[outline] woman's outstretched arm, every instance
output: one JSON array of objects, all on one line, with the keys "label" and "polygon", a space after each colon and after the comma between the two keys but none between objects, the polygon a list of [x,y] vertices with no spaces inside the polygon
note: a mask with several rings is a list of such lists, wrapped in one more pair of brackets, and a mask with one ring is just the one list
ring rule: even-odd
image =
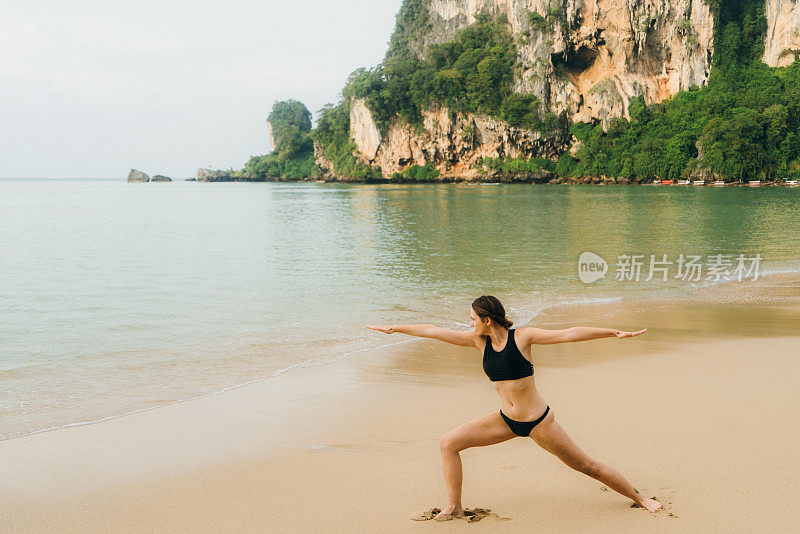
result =
[{"label": "woman's outstretched arm", "polygon": [[646,328],[635,332],[622,331],[615,329],[588,327],[571,327],[573,337],[572,341],[583,341],[609,337],[615,337],[619,338],[632,337],[645,333],[647,329]]},{"label": "woman's outstretched arm", "polygon": [[477,334],[473,331],[457,331],[441,328],[434,325],[426,324],[420,324],[416,325],[394,325],[388,326],[364,325],[368,328],[390,334],[396,332],[414,336],[436,339],[460,346],[468,346],[477,348]]},{"label": "woman's outstretched arm", "polygon": [[531,327],[524,327],[519,329],[520,333],[524,334],[529,342],[535,344],[549,344],[584,341],[608,337],[616,337],[621,338],[637,336],[646,332],[646,328],[642,330],[635,332],[622,331],[614,329],[587,327],[574,327],[558,330],[550,330]]}]

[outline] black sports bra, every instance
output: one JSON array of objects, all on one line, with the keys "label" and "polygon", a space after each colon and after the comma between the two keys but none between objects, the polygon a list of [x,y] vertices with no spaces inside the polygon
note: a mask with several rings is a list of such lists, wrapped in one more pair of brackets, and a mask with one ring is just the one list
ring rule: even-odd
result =
[{"label": "black sports bra", "polygon": [[499,353],[492,348],[491,338],[487,335],[486,344],[484,351],[483,366],[485,372],[491,381],[497,381],[512,380],[522,378],[533,375],[533,364],[523,356],[514,342],[514,329],[508,330],[508,339],[505,347]]}]

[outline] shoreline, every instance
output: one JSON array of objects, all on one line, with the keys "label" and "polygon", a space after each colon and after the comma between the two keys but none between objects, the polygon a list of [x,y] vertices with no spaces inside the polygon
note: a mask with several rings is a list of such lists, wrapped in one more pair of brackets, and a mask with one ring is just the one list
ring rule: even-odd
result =
[{"label": "shoreline", "polygon": [[663,178],[618,178],[602,176],[586,176],[578,178],[570,177],[561,178],[554,175],[541,176],[533,174],[525,175],[500,175],[482,176],[465,176],[459,175],[441,176],[433,179],[389,178],[352,179],[347,177],[310,177],[299,179],[288,179],[281,177],[268,177],[264,179],[249,179],[241,177],[231,177],[224,179],[201,180],[194,178],[183,180],[185,182],[212,183],[270,183],[274,182],[289,183],[334,183],[357,184],[418,184],[422,183],[455,184],[519,184],[542,185],[629,185],[691,187],[718,187],[722,186],[763,187],[798,187],[798,184],[789,184],[784,181],[761,182],[757,185],[752,185],[747,182],[733,181],[726,181],[722,184],[715,184],[715,180],[708,179],[702,184],[688,183],[684,184],[674,183],[654,184],[653,180],[664,181],[671,181]]},{"label": "shoreline", "polygon": [[[444,490],[439,466],[438,439],[454,426],[499,408],[499,400],[482,373],[478,355],[467,349],[426,340],[359,353],[337,363],[283,375],[226,392],[92,425],[58,430],[0,442],[7,524],[17,531],[85,531],[99,528],[126,531],[145,529],[197,530],[234,525],[234,529],[360,531],[380,523],[382,530],[401,531],[432,526],[408,520],[410,514],[443,504]],[[648,307],[631,301],[548,308],[538,317],[551,323],[582,321],[623,328],[648,320],[651,330],[637,344],[613,339],[535,347],[536,383],[575,442],[661,498],[670,498],[668,514],[652,516],[629,509],[625,499],[599,490],[599,483],[573,472],[525,440],[465,451],[464,506],[489,508],[512,521],[482,520],[483,528],[516,531],[543,524],[553,532],[602,531],[639,532],[651,525],[654,530],[737,529],[747,514],[749,529],[786,529],[793,520],[784,513],[795,499],[777,491],[796,475],[800,430],[789,414],[799,388],[788,370],[797,366],[792,356],[800,351],[800,337],[785,334],[800,316],[794,275],[784,275],[785,286],[753,288],[751,296],[737,287],[730,288],[739,300],[728,309],[721,308],[729,288],[714,286],[698,297],[693,313],[678,302]],[[682,327],[714,308],[723,320],[695,325],[688,335]],[[744,328],[757,311],[758,336]],[[723,455],[705,457],[713,447],[723,447]],[[719,513],[709,515],[710,505],[721,500]],[[739,493],[726,496],[721,480]],[[653,414],[642,418],[642,398]],[[733,325],[720,333],[725,316]],[[695,464],[710,460],[709,468]]]},{"label": "shoreline", "polygon": [[[675,295],[668,299],[649,297],[623,299],[622,297],[592,297],[575,301],[551,303],[539,311],[534,321],[528,324],[548,328],[558,328],[574,325],[592,326],[601,317],[615,316],[620,320],[626,321],[633,329],[648,317],[631,317],[642,306],[653,306],[676,305],[682,302],[682,296]],[[88,426],[166,407],[177,404],[215,396],[253,384],[270,380],[285,373],[296,372],[312,367],[334,365],[356,353],[378,351],[394,345],[426,342],[418,338],[409,337],[397,339],[376,340],[386,342],[362,348],[349,349],[336,357],[302,364],[292,364],[265,375],[252,376],[241,382],[233,383],[217,389],[152,405],[90,419],[80,420],[1,437],[0,444],[7,441],[68,428]],[[721,281],[695,292],[695,296],[718,299],[731,286],[739,299],[756,290],[732,281]],[[755,284],[772,283],[788,283],[800,286],[800,271],[783,271],[763,274]],[[569,360],[575,362],[586,358],[561,354],[556,358],[549,358],[539,364],[560,365]],[[727,330],[723,320],[715,324],[714,334],[718,336]],[[603,354],[603,358],[615,358],[614,354]],[[579,345],[577,352],[582,352]],[[520,322],[519,326],[527,325]],[[583,319],[588,317],[588,322]]]}]

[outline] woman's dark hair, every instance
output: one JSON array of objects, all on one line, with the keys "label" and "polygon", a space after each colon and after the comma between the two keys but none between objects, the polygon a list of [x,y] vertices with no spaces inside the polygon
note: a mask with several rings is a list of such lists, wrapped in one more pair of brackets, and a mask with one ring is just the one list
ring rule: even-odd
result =
[{"label": "woman's dark hair", "polygon": [[473,300],[472,307],[478,316],[482,318],[488,317],[501,326],[508,329],[513,325],[512,321],[508,320],[503,306],[498,299],[493,296],[483,295]]}]

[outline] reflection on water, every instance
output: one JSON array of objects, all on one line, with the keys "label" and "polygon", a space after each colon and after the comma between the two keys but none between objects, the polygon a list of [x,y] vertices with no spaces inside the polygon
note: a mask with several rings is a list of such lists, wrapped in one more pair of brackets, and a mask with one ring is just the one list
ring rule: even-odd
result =
[{"label": "reflection on water", "polygon": [[797,231],[800,213],[794,189],[773,188],[764,196],[764,191],[745,188],[711,189],[623,187],[536,187],[513,185],[486,188],[452,185],[378,186],[357,192],[358,203],[371,203],[358,212],[374,239],[367,247],[379,268],[411,286],[406,289],[440,289],[443,285],[469,292],[485,287],[494,292],[513,291],[572,290],[587,293],[610,291],[648,293],[668,286],[679,290],[686,282],[658,285],[658,281],[619,284],[608,276],[601,286],[585,286],[576,278],[576,261],[582,251],[592,251],[612,261],[622,254],[667,255],[760,254],[766,265],[799,264],[800,238]]}]

